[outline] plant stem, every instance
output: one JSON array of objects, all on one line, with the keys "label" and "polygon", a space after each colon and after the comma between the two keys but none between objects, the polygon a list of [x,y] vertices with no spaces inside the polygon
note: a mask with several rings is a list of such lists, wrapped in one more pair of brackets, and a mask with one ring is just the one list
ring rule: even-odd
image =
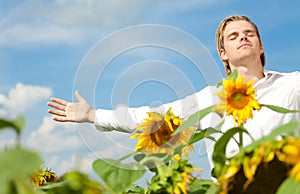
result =
[{"label": "plant stem", "polygon": [[117,160],[120,161],[121,161],[126,159],[134,155],[135,153],[136,155],[136,152],[132,152],[132,153],[127,154]]},{"label": "plant stem", "polygon": [[239,131],[239,148],[241,149],[243,146],[243,132],[241,131]]}]

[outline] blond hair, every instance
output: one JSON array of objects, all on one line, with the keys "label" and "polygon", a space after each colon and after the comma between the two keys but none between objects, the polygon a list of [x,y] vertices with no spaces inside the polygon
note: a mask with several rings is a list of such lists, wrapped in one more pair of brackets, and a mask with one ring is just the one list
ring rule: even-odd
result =
[{"label": "blond hair", "polygon": [[[224,49],[224,33],[225,29],[230,22],[237,21],[246,21],[248,22],[254,27],[260,42],[262,45],[262,43],[258,29],[258,28],[247,16],[243,16],[233,15],[225,18],[219,25],[216,32],[216,40],[217,48],[220,55],[221,48],[222,49]],[[227,77],[231,72],[231,70],[228,61],[224,61],[223,59],[224,68],[225,66],[225,70]],[[260,57],[262,65],[264,66],[266,60],[265,55],[263,52]]]}]

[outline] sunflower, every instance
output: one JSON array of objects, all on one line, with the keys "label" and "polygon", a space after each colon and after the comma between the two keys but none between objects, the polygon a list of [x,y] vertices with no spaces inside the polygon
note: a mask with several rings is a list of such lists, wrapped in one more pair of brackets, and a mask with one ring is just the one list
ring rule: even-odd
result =
[{"label": "sunflower", "polygon": [[237,155],[230,160],[228,165],[224,166],[223,172],[218,179],[221,186],[221,193],[275,193],[281,184],[289,177],[294,178],[296,182],[300,184],[300,139],[292,137],[288,137],[280,140],[275,140],[264,142],[252,150],[246,151]]},{"label": "sunflower", "polygon": [[31,181],[34,186],[40,186],[45,185],[49,183],[59,182],[59,179],[55,172],[51,171],[51,169],[48,169],[48,168],[44,170],[43,169],[41,166],[35,173],[33,173],[31,177],[30,176]]},{"label": "sunflower", "polygon": [[215,106],[215,111],[222,113],[226,112],[226,115],[231,115],[236,123],[240,126],[245,123],[248,118],[253,118],[252,110],[260,110],[261,106],[255,99],[256,95],[254,92],[256,90],[252,86],[253,81],[244,82],[244,80],[242,77],[238,76],[236,80],[233,78],[227,79],[223,79],[222,84],[224,89],[217,93],[217,96],[221,99],[220,103]]},{"label": "sunflower", "polygon": [[[136,151],[141,151],[144,153],[168,153],[173,154],[174,148],[180,145],[186,145],[189,141],[193,133],[196,128],[191,127],[175,135],[174,134],[175,130],[185,121],[174,115],[170,108],[165,115],[159,113],[153,112],[148,112],[149,117],[145,119],[143,123],[136,128],[134,134],[131,138],[139,139],[138,143],[135,148]],[[188,149],[192,152],[194,148],[193,145],[189,145],[182,148],[182,153],[186,156],[188,156]]]}]

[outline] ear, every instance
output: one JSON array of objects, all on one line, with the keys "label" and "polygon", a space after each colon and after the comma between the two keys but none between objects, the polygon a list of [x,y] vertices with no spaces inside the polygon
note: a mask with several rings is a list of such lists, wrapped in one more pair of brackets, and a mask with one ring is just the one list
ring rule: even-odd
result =
[{"label": "ear", "polygon": [[264,49],[262,44],[259,45],[261,45],[260,48],[260,54],[263,54],[264,53]]},{"label": "ear", "polygon": [[224,49],[220,49],[219,53],[220,57],[222,60],[223,61],[227,61],[228,59],[228,57]]}]

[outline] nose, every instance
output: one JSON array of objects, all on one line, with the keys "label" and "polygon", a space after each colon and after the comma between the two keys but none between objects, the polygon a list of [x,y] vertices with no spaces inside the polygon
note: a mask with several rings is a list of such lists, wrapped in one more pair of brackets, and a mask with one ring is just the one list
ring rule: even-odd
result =
[{"label": "nose", "polygon": [[247,35],[243,33],[242,32],[240,39],[241,41],[246,40],[247,40]]}]

